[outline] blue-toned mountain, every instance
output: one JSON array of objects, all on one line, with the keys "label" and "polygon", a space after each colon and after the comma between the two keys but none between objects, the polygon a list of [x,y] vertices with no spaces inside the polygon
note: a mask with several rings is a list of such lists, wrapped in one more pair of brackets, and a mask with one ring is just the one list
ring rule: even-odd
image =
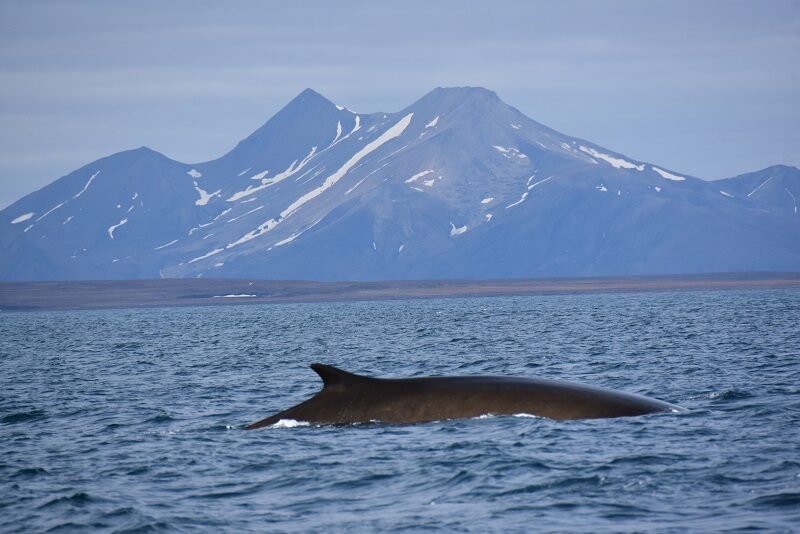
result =
[{"label": "blue-toned mountain", "polygon": [[338,106],[311,90],[305,90],[255,132],[218,160],[184,165],[146,148],[119,153],[92,163],[27,196],[0,212],[0,280],[156,278],[160,277],[233,277],[350,280],[429,278],[494,278],[800,270],[800,170],[781,166],[711,183],[617,153],[587,141],[564,135],[530,119],[483,88],[438,88],[400,112],[363,114]]}]

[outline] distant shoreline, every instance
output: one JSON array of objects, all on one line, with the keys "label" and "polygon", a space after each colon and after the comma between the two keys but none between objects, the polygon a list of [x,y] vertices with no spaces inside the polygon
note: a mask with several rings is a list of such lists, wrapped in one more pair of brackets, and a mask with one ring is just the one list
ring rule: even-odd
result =
[{"label": "distant shoreline", "polygon": [[579,278],[551,278],[495,280],[419,280],[343,282],[237,279],[166,279],[144,280],[76,281],[0,282],[0,311],[34,311],[253,304],[418,299],[423,298],[441,298],[635,292],[791,288],[800,288],[800,273],[717,273],[713,274]]}]

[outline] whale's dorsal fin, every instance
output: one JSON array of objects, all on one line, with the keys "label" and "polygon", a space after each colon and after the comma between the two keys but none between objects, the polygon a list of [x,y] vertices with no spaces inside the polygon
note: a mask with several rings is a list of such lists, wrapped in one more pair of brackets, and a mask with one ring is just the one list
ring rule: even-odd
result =
[{"label": "whale's dorsal fin", "polygon": [[345,385],[349,383],[353,383],[365,380],[369,380],[369,377],[359,375],[347,372],[332,366],[318,363],[315,363],[310,366],[320,377],[323,381],[325,387],[337,385]]}]

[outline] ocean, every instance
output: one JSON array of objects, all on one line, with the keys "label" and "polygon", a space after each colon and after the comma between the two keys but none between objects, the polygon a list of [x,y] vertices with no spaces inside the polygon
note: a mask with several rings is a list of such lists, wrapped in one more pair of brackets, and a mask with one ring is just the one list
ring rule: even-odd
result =
[{"label": "ocean", "polygon": [[[0,313],[0,532],[334,532],[416,531],[490,532],[663,532],[739,530],[796,531],[800,522],[800,289],[566,295],[17,313]],[[243,426],[298,403],[321,389],[321,382],[308,365],[315,361],[374,376],[499,375],[563,379],[647,395],[683,406],[688,412],[627,418],[561,422],[532,417],[498,416],[410,425],[367,424],[341,427],[292,425],[245,432]]]}]

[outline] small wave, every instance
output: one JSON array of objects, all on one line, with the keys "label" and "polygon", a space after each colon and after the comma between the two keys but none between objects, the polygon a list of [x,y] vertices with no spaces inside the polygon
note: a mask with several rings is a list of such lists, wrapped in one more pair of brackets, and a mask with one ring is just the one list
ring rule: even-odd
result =
[{"label": "small wave", "polygon": [[136,349],[141,348],[145,345],[141,342],[118,342],[113,345],[113,349],[117,350],[124,349]]},{"label": "small wave", "polygon": [[135,509],[131,507],[124,507],[118,508],[104,513],[102,517],[111,518],[125,516],[135,514]]},{"label": "small wave", "polygon": [[175,421],[175,419],[168,415],[164,414],[160,414],[158,415],[153,417],[146,421],[146,423],[165,423]]},{"label": "small wave", "polygon": [[290,428],[310,426],[310,423],[303,421],[299,421],[291,419],[282,419],[272,425],[271,424],[271,428]]},{"label": "small wave", "polygon": [[5,416],[0,419],[0,424],[13,424],[37,420],[46,418],[46,412],[36,409],[30,411],[13,413]]},{"label": "small wave", "polygon": [[12,475],[12,478],[31,478],[48,473],[46,469],[37,467],[33,468],[24,468],[20,469]]},{"label": "small wave", "polygon": [[721,401],[743,399],[752,397],[753,395],[747,391],[736,388],[732,388],[716,392],[709,393],[709,398],[715,400],[723,400]]},{"label": "small wave", "polygon": [[78,492],[68,496],[61,496],[53,499],[45,503],[39,507],[40,509],[62,504],[79,505],[84,505],[95,500],[85,492]]},{"label": "small wave", "polygon": [[762,496],[750,501],[750,504],[758,507],[781,508],[790,507],[794,508],[800,505],[800,493],[794,492],[787,492],[784,493]]}]

